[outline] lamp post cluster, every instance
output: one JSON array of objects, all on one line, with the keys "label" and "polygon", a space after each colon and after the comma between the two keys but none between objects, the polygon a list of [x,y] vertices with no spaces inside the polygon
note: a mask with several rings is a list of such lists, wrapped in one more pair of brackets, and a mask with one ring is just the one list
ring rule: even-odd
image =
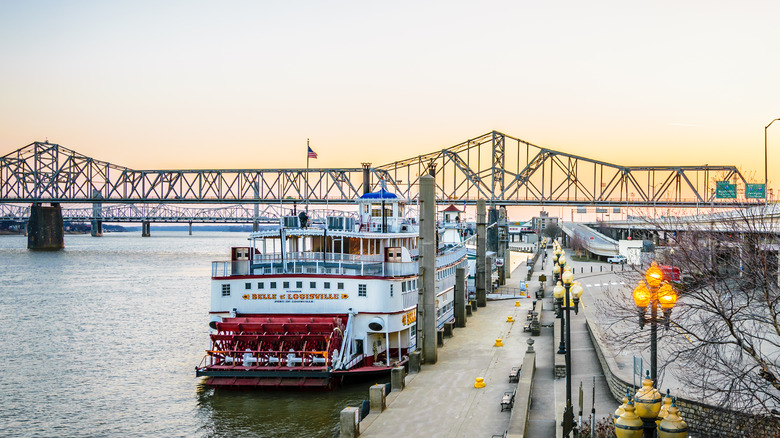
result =
[{"label": "lamp post cluster", "polygon": [[[618,438],[639,438],[643,436],[653,438],[658,431],[658,438],[683,438],[687,436],[687,426],[680,416],[674,398],[669,397],[669,390],[663,406],[661,394],[653,385],[657,383],[657,322],[663,322],[666,329],[669,328],[671,311],[677,300],[677,293],[669,283],[664,281],[663,271],[654,260],[645,273],[644,280],[640,280],[633,292],[633,298],[638,310],[640,330],[648,322],[651,328],[650,351],[651,365],[643,382],[643,386],[631,400],[629,390],[622,404],[615,413],[615,433]],[[660,319],[657,313],[660,306],[663,315]],[[646,316],[649,307],[650,317]]]},{"label": "lamp post cluster", "polygon": [[657,431],[658,438],[687,438],[687,424],[679,414],[679,410],[676,405],[676,397],[672,397],[668,388],[665,396],[662,400],[661,394],[653,386],[653,382],[649,377],[649,370],[648,375],[643,381],[643,385],[632,399],[629,387],[622,403],[612,416],[615,422],[615,434],[617,438],[631,438],[654,437]]},{"label": "lamp post cluster", "polygon": [[553,241],[554,248],[553,253],[553,261],[554,265],[553,272],[556,285],[553,291],[558,309],[557,317],[561,319],[561,340],[557,354],[565,354],[566,370],[566,406],[563,416],[563,436],[569,436],[574,424],[574,416],[572,404],[571,383],[572,362],[571,357],[571,324],[570,309],[578,313],[578,305],[583,292],[582,286],[577,282],[573,281],[573,273],[566,263],[565,253],[557,241]]}]

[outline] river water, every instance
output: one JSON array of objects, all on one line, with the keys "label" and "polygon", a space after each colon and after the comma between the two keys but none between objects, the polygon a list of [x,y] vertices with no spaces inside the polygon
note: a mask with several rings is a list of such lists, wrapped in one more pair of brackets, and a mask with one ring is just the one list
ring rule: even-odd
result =
[{"label": "river water", "polygon": [[154,230],[151,237],[141,238],[139,233],[109,233],[100,238],[83,235],[66,235],[64,251],[47,253],[27,251],[25,236],[0,236],[0,388],[0,436],[182,436],[337,437],[339,410],[368,398],[369,382],[351,385],[327,392],[275,392],[214,390],[203,386],[193,372],[208,347],[211,261],[228,259],[230,246],[245,246],[248,233],[164,232]]}]

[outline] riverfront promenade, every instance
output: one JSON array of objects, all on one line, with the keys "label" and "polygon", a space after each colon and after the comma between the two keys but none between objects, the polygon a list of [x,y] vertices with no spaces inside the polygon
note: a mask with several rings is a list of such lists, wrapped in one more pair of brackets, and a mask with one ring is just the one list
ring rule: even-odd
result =
[{"label": "riverfront promenade", "polygon": [[[555,346],[552,325],[554,321],[552,287],[548,285],[540,315],[541,335],[533,337],[522,329],[534,299],[527,298],[492,301],[469,317],[465,328],[456,329],[453,337],[445,339],[445,345],[438,350],[438,363],[431,365],[423,365],[420,373],[407,376],[405,390],[392,392],[387,396],[387,409],[381,413],[373,412],[360,423],[361,436],[378,437],[418,436],[423,437],[482,437],[501,436],[508,428],[511,412],[500,408],[501,396],[517,386],[508,379],[511,368],[520,366],[528,346],[526,341],[531,338],[537,354],[531,406],[529,413],[529,437],[553,437],[562,433],[559,424],[565,402],[565,378],[554,379]],[[619,403],[612,398],[586,328],[584,311],[576,315],[572,312],[572,353],[573,369],[572,389],[575,420],[578,409],[578,384],[583,381],[584,403],[584,422],[591,411],[592,380],[596,378],[596,419],[611,415]],[[526,264],[520,263],[507,281],[506,288],[516,288],[525,277]],[[539,287],[538,274],[543,273],[550,277],[551,264],[549,259],[543,269],[539,260],[529,289],[532,293]],[[474,388],[475,377],[484,377],[485,388]],[[496,338],[501,338],[504,346],[495,348]],[[507,316],[512,316],[515,322],[507,322]],[[520,301],[520,307],[515,306],[515,301]]]}]

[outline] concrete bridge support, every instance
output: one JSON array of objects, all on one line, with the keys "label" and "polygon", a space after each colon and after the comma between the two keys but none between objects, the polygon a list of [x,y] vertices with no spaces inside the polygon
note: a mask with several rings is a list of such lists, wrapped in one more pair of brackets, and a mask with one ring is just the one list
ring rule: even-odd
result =
[{"label": "concrete bridge support", "polygon": [[142,237],[150,237],[151,233],[150,228],[150,221],[143,221],[142,224],[142,228],[141,233],[142,231]]},{"label": "concrete bridge support", "polygon": [[96,237],[102,237],[103,234],[102,221],[98,220],[95,220],[91,221],[91,236]]},{"label": "concrete bridge support", "polygon": [[36,203],[31,206],[30,217],[27,225],[28,249],[32,250],[57,251],[64,248],[64,236],[63,219],[60,205],[56,203],[52,203],[50,207],[44,207],[40,203]]},{"label": "concrete bridge support", "polygon": [[506,285],[506,280],[509,276],[510,266],[508,246],[508,232],[505,208],[503,206],[498,210],[497,235],[497,257],[501,258],[503,262],[501,266],[498,269],[498,285]]},{"label": "concrete bridge support", "polygon": [[476,297],[477,307],[486,307],[486,279],[490,274],[486,270],[486,210],[485,201],[481,199],[477,199],[477,233],[476,266],[476,275],[475,279]]},{"label": "concrete bridge support", "polygon": [[455,323],[456,327],[466,327],[466,280],[465,278],[466,268],[456,268],[456,274],[454,294],[454,303],[455,307],[454,311],[455,315]]},{"label": "concrete bridge support", "polygon": [[192,227],[192,221],[189,221],[188,226],[189,224],[188,228],[189,234],[191,236],[193,234]]},{"label": "concrete bridge support", "polygon": [[[92,217],[96,219],[91,220],[91,236],[96,237],[100,237],[103,235],[102,220],[102,203],[96,203],[98,202],[92,204]],[[102,198],[100,191],[94,189],[93,193],[93,197],[98,199]]]},{"label": "concrete bridge support", "polygon": [[[422,345],[423,359],[426,364],[434,364],[437,360],[436,293],[436,273],[435,260],[437,251],[436,244],[436,225],[434,191],[434,178],[428,175],[420,177],[420,230],[419,234],[420,244],[420,265],[422,276],[421,302],[423,310],[422,315],[418,315],[418,325],[421,318],[423,322],[423,340]],[[419,324],[417,330],[419,336],[420,331]]]}]

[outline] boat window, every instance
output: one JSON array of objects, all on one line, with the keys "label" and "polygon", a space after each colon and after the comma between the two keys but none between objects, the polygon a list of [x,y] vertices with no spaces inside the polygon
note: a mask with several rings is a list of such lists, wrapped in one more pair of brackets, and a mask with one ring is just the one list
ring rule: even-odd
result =
[{"label": "boat window", "polygon": [[365,284],[359,284],[358,287],[358,296],[362,297],[366,297],[367,295],[367,289]]},{"label": "boat window", "polygon": [[276,289],[277,287],[277,283],[275,282],[270,282],[270,288],[272,289]]},{"label": "boat window", "polygon": [[344,289],[344,283],[340,282],[338,283],[337,284],[337,289],[342,290]]},{"label": "boat window", "polygon": [[330,289],[330,282],[324,282],[324,289]]},{"label": "boat window", "polygon": [[316,287],[316,282],[310,282],[310,288],[312,289],[316,289],[317,285]]},{"label": "boat window", "polygon": [[386,262],[400,262],[402,261],[401,256],[401,248],[399,247],[389,247],[391,248],[386,248],[386,252],[385,259]]},{"label": "boat window", "polygon": [[262,282],[258,282],[257,287],[258,285],[258,289],[264,289],[264,283]]},{"label": "boat window", "polygon": [[245,282],[245,289],[247,290],[251,290],[251,283],[247,282],[246,284]]},{"label": "boat window", "polygon": [[393,284],[390,284],[390,297],[393,297]]},{"label": "boat window", "polygon": [[285,281],[284,283],[283,281],[283,288],[287,289],[287,288],[291,287],[289,286],[289,282]]},{"label": "boat window", "polygon": [[296,284],[296,288],[300,289],[303,288],[302,283],[303,285],[302,281],[297,281]]},{"label": "boat window", "polygon": [[223,297],[227,296],[230,296],[230,284],[222,284],[221,287],[222,295]]}]

